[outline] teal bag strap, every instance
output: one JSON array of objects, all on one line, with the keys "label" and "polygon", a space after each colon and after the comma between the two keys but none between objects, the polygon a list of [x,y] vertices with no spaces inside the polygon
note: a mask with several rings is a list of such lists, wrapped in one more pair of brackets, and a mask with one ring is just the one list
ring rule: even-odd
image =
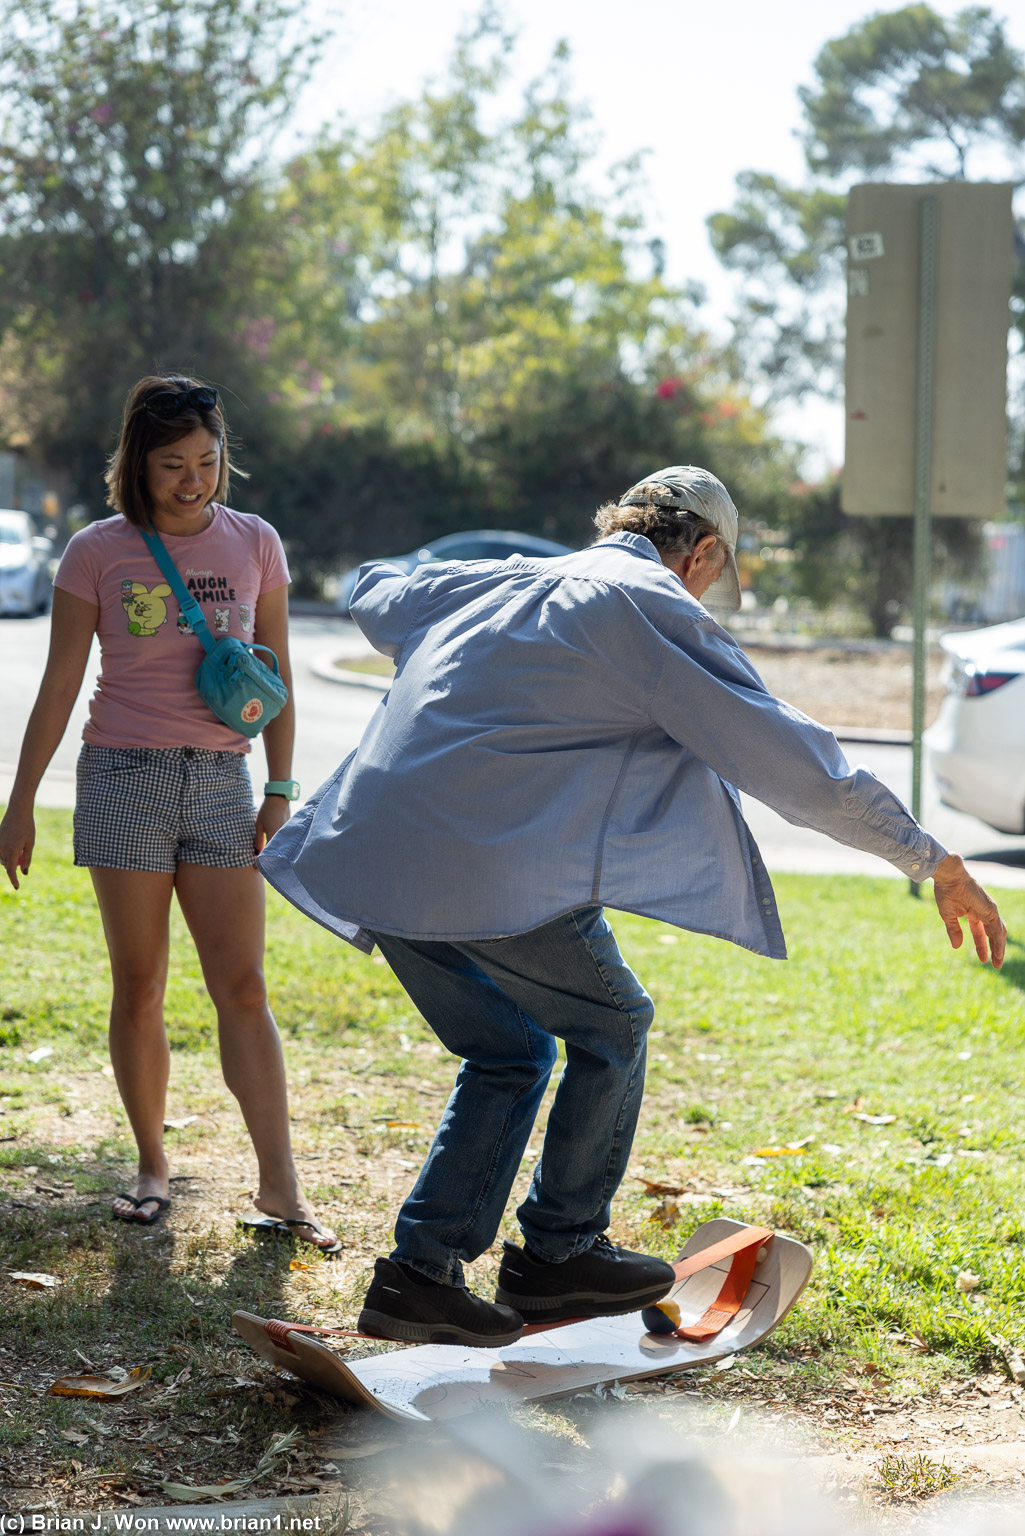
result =
[{"label": "teal bag strap", "polygon": [[169,552],[157,533],[139,526],[139,530],[162,573],[167,580],[190,626],[200,639],[207,653],[212,653],[217,643],[209,628],[200,605],[186,587]]}]

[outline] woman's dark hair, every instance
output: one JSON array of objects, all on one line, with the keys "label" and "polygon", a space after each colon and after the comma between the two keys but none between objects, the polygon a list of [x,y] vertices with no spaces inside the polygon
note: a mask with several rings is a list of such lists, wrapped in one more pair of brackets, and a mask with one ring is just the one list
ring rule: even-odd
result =
[{"label": "woman's dark hair", "polygon": [[200,429],[205,429],[217,437],[221,450],[219,474],[213,500],[221,505],[226,501],[231,468],[225,420],[218,400],[208,407],[188,400],[174,416],[158,416],[147,405],[155,397],[186,393],[207,388],[201,381],[179,375],[160,376],[152,375],[139,380],[130,391],[125,402],[119,441],[108,462],[105,476],[108,504],[136,526],[148,526],[152,516],[152,505],[146,482],[146,456],[155,449],[166,447]]}]

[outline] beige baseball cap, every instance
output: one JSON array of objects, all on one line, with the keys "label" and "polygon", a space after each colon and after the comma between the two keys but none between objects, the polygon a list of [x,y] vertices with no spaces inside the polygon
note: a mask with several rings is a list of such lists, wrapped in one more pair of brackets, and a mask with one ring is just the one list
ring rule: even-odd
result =
[{"label": "beige baseball cap", "polygon": [[717,530],[727,549],[727,557],[721,574],[701,599],[704,607],[726,612],[737,612],[741,604],[741,591],[735,552],[739,528],[739,517],[736,507],[722,482],[707,470],[696,466],[671,466],[657,471],[635,484],[620,498],[619,505],[625,507],[648,504],[690,511],[703,518]]}]

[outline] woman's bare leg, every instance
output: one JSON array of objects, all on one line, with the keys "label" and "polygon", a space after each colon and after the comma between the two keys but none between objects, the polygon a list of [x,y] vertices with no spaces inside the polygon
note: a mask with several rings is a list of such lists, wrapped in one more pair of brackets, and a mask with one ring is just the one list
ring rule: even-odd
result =
[{"label": "woman's bare leg", "polygon": [[[110,960],[113,987],[109,1042],[116,1082],[139,1150],[138,1176],[134,1189],[136,1199],[169,1197],[168,1166],[163,1143],[164,1116],[169,1067],[169,1052],[162,1011],[168,964],[169,927],[168,922],[174,875],[94,867],[90,871],[101,914]],[[113,1205],[114,1214],[137,1219],[151,1215],[154,1207],[146,1204],[136,1215],[130,1203],[119,1199]]]},{"label": "woman's bare leg", "polygon": [[[226,1084],[237,1099],[254,1146],[259,1168],[259,1190],[253,1201],[266,1214],[285,1218],[316,1217],[299,1181],[291,1148],[284,1064],[278,1032],[268,1004],[263,969],[265,899],[263,879],[255,867],[223,869],[182,862],[178,867],[175,890],[197,948],[206,984],[217,1011],[222,1069]],[[325,1247],[334,1241],[334,1233],[318,1238],[312,1228],[299,1227],[296,1235]]]}]

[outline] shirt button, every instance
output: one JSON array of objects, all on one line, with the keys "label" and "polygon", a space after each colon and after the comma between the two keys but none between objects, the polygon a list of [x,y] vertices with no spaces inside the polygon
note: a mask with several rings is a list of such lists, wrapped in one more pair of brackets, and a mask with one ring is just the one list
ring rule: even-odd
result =
[{"label": "shirt button", "polygon": [[190,759],[194,757],[195,753],[195,749],[192,747],[186,747],[184,750],[184,758]]},{"label": "shirt button", "polygon": [[920,863],[916,862],[911,865],[911,869],[916,872],[920,867]]},{"label": "shirt button", "polygon": [[771,906],[771,899],[767,897],[762,899],[762,906]]}]

